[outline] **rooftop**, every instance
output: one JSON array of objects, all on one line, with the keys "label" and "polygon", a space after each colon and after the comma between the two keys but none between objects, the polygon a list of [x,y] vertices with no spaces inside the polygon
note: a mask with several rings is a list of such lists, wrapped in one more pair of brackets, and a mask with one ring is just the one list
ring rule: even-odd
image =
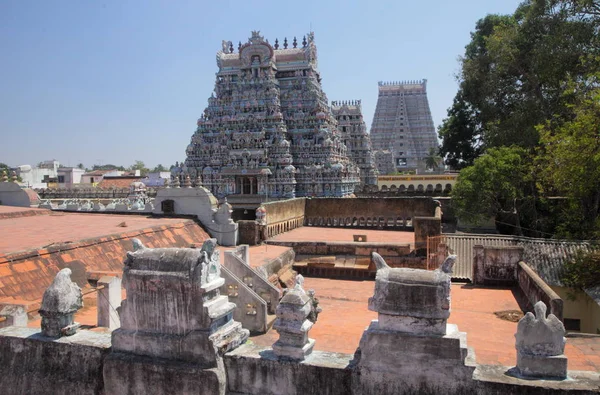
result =
[{"label": "rooftop", "polygon": [[414,245],[414,232],[361,229],[328,228],[322,227],[313,227],[303,226],[275,236],[269,239],[275,241],[287,241],[326,242],[353,242],[353,235],[367,235],[367,242],[380,242],[402,244],[409,244]]},{"label": "rooftop", "polygon": [[[480,288],[462,284],[453,284],[451,290],[452,304],[450,317],[447,323],[456,324],[460,331],[467,332],[467,341],[469,346],[474,348],[477,362],[482,364],[512,366],[516,364],[515,336],[517,323],[504,320],[497,317],[494,312],[520,309],[512,289],[490,288]],[[377,318],[377,313],[367,310],[368,298],[373,296],[375,281],[350,281],[315,278],[305,278],[304,289],[314,289],[323,310],[308,336],[316,340],[315,350],[353,354],[358,346],[362,333],[372,320]],[[585,338],[568,338],[565,352],[569,360],[569,370],[600,371],[600,337],[587,337]],[[270,346],[280,337],[276,331],[270,330],[267,334],[251,337],[252,341],[261,346]]]},{"label": "rooftop", "polygon": [[[177,218],[155,218],[147,216],[107,214],[96,214],[53,212],[49,210],[32,209],[0,206],[0,255],[25,250],[36,249],[58,243],[74,242],[80,240],[130,231],[140,230],[161,225],[179,224],[182,220]],[[46,215],[2,217],[2,214],[28,213],[40,211]]]}]

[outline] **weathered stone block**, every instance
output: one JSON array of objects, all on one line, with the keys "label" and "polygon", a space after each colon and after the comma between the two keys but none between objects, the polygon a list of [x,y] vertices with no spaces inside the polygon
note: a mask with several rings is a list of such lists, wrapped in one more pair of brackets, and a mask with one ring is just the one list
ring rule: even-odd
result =
[{"label": "weathered stone block", "polygon": [[38,328],[14,327],[0,328],[0,392],[4,395],[33,394],[104,394],[103,369],[104,358],[110,353],[110,334],[80,330],[72,336],[54,338],[43,336]]},{"label": "weathered stone block", "polygon": [[522,376],[536,378],[552,378],[563,379],[567,377],[567,365],[568,361],[566,355],[542,356],[529,355],[518,352],[517,355],[517,365],[519,372]]},{"label": "weathered stone block", "polygon": [[207,369],[200,365],[154,358],[122,353],[112,353],[106,359],[104,363],[105,394],[143,394],[152,395],[175,394],[192,394],[207,395],[224,394],[226,385],[225,371],[222,362],[215,368]]}]

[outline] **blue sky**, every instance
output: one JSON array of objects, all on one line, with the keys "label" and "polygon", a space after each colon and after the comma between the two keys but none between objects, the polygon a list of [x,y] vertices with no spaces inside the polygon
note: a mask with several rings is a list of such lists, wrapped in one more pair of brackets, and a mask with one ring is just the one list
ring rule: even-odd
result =
[{"label": "blue sky", "polygon": [[88,166],[110,163],[127,166],[140,159],[152,167],[159,163],[166,165],[185,159],[185,149],[214,86],[216,70],[215,55],[221,46],[221,39],[246,42],[252,30],[258,30],[273,43],[275,39],[301,37],[310,30],[314,31],[324,89],[330,100],[362,100],[365,119],[369,128],[377,101],[377,81],[428,79],[428,95],[435,126],[440,124],[457,90],[458,57],[462,54],[477,20],[489,13],[512,13],[520,2],[511,0],[417,1],[210,1],[47,1],[3,0],[0,4],[0,161],[11,165],[34,164],[51,158],[72,166],[81,162]]}]

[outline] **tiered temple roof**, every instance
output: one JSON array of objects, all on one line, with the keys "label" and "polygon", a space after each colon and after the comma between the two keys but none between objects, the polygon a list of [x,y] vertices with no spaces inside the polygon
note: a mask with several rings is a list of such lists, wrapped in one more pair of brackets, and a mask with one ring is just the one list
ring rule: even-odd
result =
[{"label": "tiered temple roof", "polygon": [[425,159],[430,149],[438,146],[437,138],[427,98],[427,80],[417,81],[407,81],[379,82],[379,94],[373,122],[371,129],[371,138],[374,150],[387,150],[392,153],[393,163],[390,167],[383,163],[379,170],[381,174],[385,174],[385,168],[391,167],[396,171],[400,171],[419,168],[424,168]]},{"label": "tiered temple roof", "polygon": [[289,198],[297,196],[348,196],[360,182],[359,169],[349,158],[349,154],[320,83],[321,79],[317,67],[317,52],[312,32],[299,43],[295,37],[290,49],[286,38],[281,49],[277,39],[273,46],[257,32],[252,32],[250,39],[235,52],[231,42],[223,41],[222,50],[217,53],[218,72],[214,91],[188,147],[185,166],[193,178],[200,174],[203,184],[218,196],[237,194]]},{"label": "tiered temple roof", "polygon": [[376,184],[378,173],[372,149],[371,139],[367,131],[366,125],[363,119],[361,101],[359,100],[353,100],[349,101],[331,101],[331,109],[338,123],[338,128],[341,132],[343,141],[349,151],[352,160],[360,169],[360,178],[362,184]]}]

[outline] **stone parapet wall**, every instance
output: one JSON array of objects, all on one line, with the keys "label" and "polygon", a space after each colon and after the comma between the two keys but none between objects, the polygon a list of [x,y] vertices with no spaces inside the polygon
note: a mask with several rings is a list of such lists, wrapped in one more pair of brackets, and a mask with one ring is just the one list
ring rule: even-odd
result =
[{"label": "stone parapet wall", "polygon": [[17,299],[29,301],[36,301],[41,299],[44,291],[51,283],[58,271],[66,267],[70,268],[73,273],[73,280],[81,286],[85,286],[92,272],[121,272],[123,268],[123,258],[132,247],[132,238],[137,238],[147,245],[153,247],[188,247],[195,244],[201,243],[209,237],[205,230],[193,220],[182,220],[181,223],[151,227],[141,230],[131,231],[69,243],[54,244],[44,248],[15,253],[0,255],[0,276],[2,280],[0,284],[0,298]]},{"label": "stone parapet wall", "polygon": [[386,258],[384,259],[392,258],[392,264],[394,257],[403,257],[410,254],[411,249],[409,244],[404,244],[377,242],[327,242],[277,241],[267,241],[267,244],[274,245],[284,246],[293,248],[296,255],[322,255],[326,256],[337,255],[349,255],[370,257],[371,252],[377,252]]},{"label": "stone parapet wall", "polygon": [[517,283],[517,264],[522,259],[524,251],[524,247],[512,246],[505,246],[501,247],[477,245],[473,247],[473,283],[479,285],[511,285]]},{"label": "stone parapet wall", "polygon": [[[368,394],[389,395],[412,394],[471,394],[475,395],[494,394],[522,394],[539,395],[551,393],[570,394],[590,394],[597,390],[598,373],[570,371],[569,376],[573,380],[557,381],[535,381],[517,378],[506,375],[507,367],[503,366],[477,365],[472,377],[454,376],[455,371],[441,369],[437,370],[433,367],[427,371],[418,371],[409,355],[403,353],[402,373],[381,373],[358,370],[355,364],[357,355],[313,351],[310,357],[300,363],[278,360],[271,348],[266,348],[250,344],[247,344],[225,355],[225,365],[227,373],[227,388],[230,394],[257,394],[266,395],[283,394],[294,395],[299,394],[358,395]],[[408,376],[405,372],[412,368],[413,373]]]},{"label": "stone parapet wall", "polygon": [[[88,185],[81,185],[71,188],[45,188],[35,189],[41,199],[48,199],[52,200],[57,199],[71,199],[75,198],[88,199],[103,199],[126,198],[130,193],[130,188],[113,188],[91,187]],[[146,188],[146,195],[149,197],[155,197],[159,188]]]},{"label": "stone parapet wall", "polygon": [[111,343],[111,333],[101,333],[86,331],[79,331],[75,335],[56,339],[46,337],[41,335],[39,329],[14,326],[0,329],[0,392],[6,395],[29,394],[104,394],[103,366],[105,358],[110,351]]},{"label": "stone parapet wall", "polygon": [[432,198],[420,197],[413,198],[383,198],[379,199],[365,198],[344,199],[340,198],[314,198],[306,200],[305,225],[312,226],[320,226],[399,229],[412,227],[412,222],[415,217],[422,216],[429,217],[435,214],[436,204]]},{"label": "stone parapet wall", "polygon": [[563,320],[563,301],[558,294],[551,289],[524,261],[519,261],[517,269],[517,278],[519,287],[527,299],[527,310],[532,311],[535,304],[540,301],[544,302],[550,309],[549,313],[554,314],[558,319]]}]

